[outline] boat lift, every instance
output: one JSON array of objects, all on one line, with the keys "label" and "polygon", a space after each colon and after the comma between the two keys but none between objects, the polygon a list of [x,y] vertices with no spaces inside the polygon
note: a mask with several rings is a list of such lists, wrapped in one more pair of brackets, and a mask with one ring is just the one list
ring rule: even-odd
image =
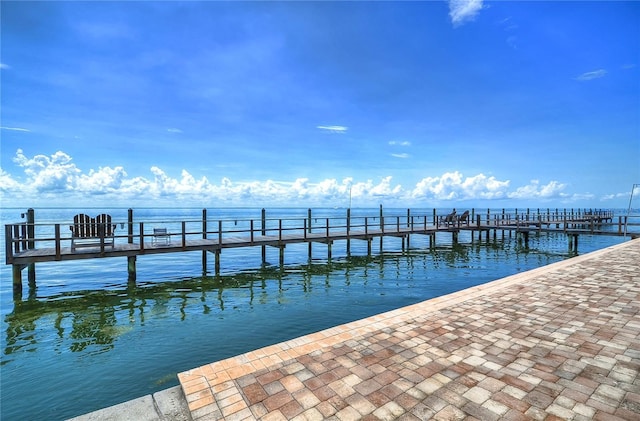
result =
[{"label": "boat lift", "polygon": [[627,211],[627,215],[625,219],[624,230],[624,237],[626,240],[628,221],[630,216],[632,204],[634,193],[636,189],[640,189],[640,183],[635,183],[637,184],[633,184],[630,195],[630,198]]}]

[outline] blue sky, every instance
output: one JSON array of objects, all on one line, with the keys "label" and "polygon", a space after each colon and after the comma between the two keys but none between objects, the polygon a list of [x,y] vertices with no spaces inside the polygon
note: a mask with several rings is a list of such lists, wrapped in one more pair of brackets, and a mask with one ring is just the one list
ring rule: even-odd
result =
[{"label": "blue sky", "polygon": [[445,207],[627,207],[632,184],[640,182],[640,2],[457,1],[393,2],[10,2],[1,2],[1,150],[0,197],[3,206],[349,206]]}]

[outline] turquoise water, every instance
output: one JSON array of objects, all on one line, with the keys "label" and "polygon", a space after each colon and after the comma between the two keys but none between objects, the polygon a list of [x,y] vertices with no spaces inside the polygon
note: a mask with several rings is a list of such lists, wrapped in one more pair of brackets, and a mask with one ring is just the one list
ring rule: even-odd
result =
[{"label": "turquoise water", "polygon": [[[201,252],[137,257],[137,284],[128,284],[126,257],[94,260],[37,264],[37,290],[30,292],[26,286],[21,300],[12,300],[11,267],[2,264],[0,289],[2,329],[0,333],[2,359],[0,368],[1,418],[5,420],[39,419],[62,420],[177,385],[176,373],[250,350],[473,286],[570,257],[566,237],[561,234],[533,235],[527,248],[510,236],[472,242],[468,234],[461,233],[458,246],[451,244],[451,234],[438,234],[436,249],[430,249],[427,236],[411,236],[411,249],[403,253],[400,239],[384,239],[384,254],[367,257],[365,241],[352,241],[351,257],[346,257],[345,242],[334,243],[332,262],[326,262],[326,246],[314,245],[314,260],[308,261],[306,245],[289,245],[286,249],[284,269],[278,266],[278,249],[268,249],[267,261],[274,263],[261,268],[261,248],[231,249],[222,251],[220,276],[202,275]],[[202,209],[136,209],[134,219],[146,221],[199,220]],[[260,209],[209,209],[207,218],[237,221],[260,217]],[[67,225],[78,209],[36,209],[36,222],[59,222]],[[581,236],[578,250],[581,254],[622,242],[622,237]],[[307,209],[268,209],[268,218],[305,218]],[[314,217],[343,217],[345,209],[313,209]],[[2,210],[3,223],[20,221],[20,210]],[[126,221],[127,209],[108,210],[116,222]],[[358,209],[353,214],[377,216],[379,209]],[[385,214],[406,216],[406,209],[385,210]],[[411,213],[431,215],[431,208]],[[373,253],[379,252],[379,241],[373,241]]]}]

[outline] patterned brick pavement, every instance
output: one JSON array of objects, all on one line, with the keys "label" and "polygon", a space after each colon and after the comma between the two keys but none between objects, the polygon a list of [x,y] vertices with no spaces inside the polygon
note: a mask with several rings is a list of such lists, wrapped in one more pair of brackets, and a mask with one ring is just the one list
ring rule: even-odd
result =
[{"label": "patterned brick pavement", "polygon": [[612,247],[445,296],[257,350],[180,373],[179,378],[194,420],[483,420],[640,420],[640,239]]}]

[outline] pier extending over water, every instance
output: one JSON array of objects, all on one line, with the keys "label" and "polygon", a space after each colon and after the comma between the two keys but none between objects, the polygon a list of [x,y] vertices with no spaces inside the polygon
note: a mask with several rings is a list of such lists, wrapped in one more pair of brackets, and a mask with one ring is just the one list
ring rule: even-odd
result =
[{"label": "pier extending over water", "polygon": [[350,209],[345,209],[345,216],[341,218],[316,217],[310,208],[305,218],[273,219],[267,218],[264,208],[259,219],[213,220],[207,217],[207,209],[202,210],[202,219],[196,220],[153,222],[135,221],[132,208],[128,212],[127,221],[112,221],[114,228],[127,228],[126,233],[107,235],[109,229],[104,222],[98,224],[93,242],[81,248],[73,248],[73,223],[36,224],[32,208],[26,214],[27,221],[5,225],[6,264],[12,265],[14,294],[22,294],[22,270],[28,268],[29,287],[35,287],[35,263],[114,257],[126,257],[130,282],[136,280],[136,256],[195,251],[202,251],[202,271],[206,273],[208,252],[214,254],[216,275],[220,272],[222,249],[261,246],[263,265],[266,260],[266,246],[279,248],[280,265],[283,265],[285,249],[288,244],[307,243],[309,260],[313,257],[312,243],[326,244],[327,259],[332,259],[332,244],[337,241],[345,241],[348,256],[352,240],[367,241],[367,254],[372,254],[372,241],[379,238],[381,254],[385,237],[401,238],[403,251],[410,248],[411,235],[428,235],[430,247],[436,247],[436,233],[451,233],[453,243],[458,242],[458,233],[469,230],[472,239],[497,238],[499,231],[503,237],[506,232],[519,234],[527,246],[530,233],[559,232],[566,234],[570,250],[577,250],[578,236],[582,234],[595,235],[640,236],[637,230],[640,224],[629,220],[627,216],[615,216],[611,210],[538,209],[512,212],[478,212],[474,209],[456,214],[439,214],[435,208],[430,214],[413,214],[409,208],[404,215],[386,216],[381,205],[378,215],[353,217]]}]

